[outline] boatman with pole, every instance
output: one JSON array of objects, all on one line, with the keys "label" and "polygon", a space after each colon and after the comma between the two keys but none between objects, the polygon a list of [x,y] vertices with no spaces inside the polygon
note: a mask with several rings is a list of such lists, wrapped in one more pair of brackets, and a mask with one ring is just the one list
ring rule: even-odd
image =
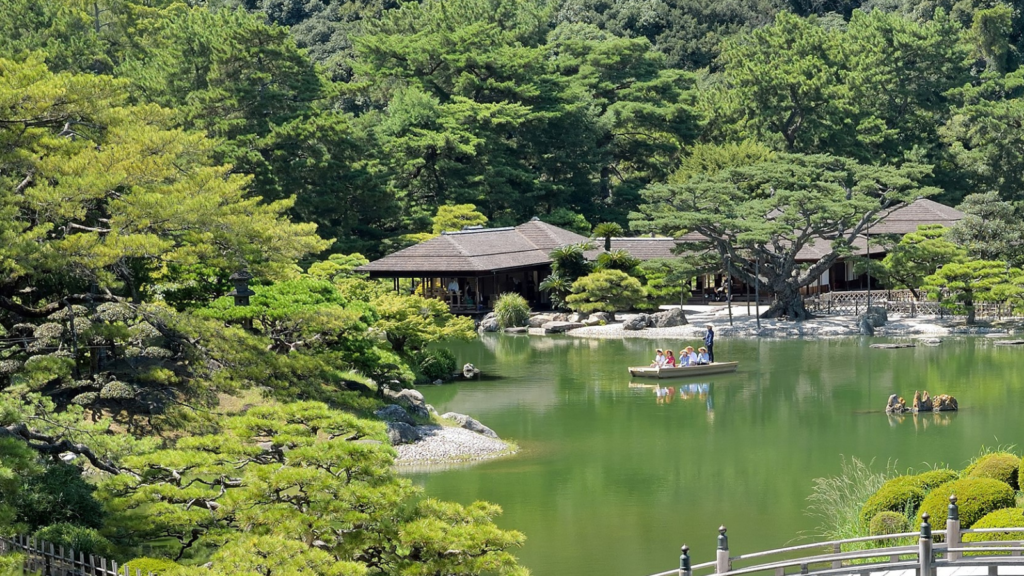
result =
[{"label": "boatman with pole", "polygon": [[706,327],[706,332],[704,338],[704,343],[707,350],[708,360],[711,364],[715,362],[714,357],[713,347],[714,343],[714,333],[712,325],[708,324]]}]

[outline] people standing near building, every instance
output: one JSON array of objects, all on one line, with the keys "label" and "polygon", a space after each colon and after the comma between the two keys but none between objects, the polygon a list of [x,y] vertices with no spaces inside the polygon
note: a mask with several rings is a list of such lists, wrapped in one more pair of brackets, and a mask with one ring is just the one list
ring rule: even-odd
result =
[{"label": "people standing near building", "polygon": [[707,350],[708,361],[711,363],[714,363],[714,354],[713,350],[714,340],[714,333],[712,325],[708,324],[706,327],[706,331],[704,339],[704,343]]}]

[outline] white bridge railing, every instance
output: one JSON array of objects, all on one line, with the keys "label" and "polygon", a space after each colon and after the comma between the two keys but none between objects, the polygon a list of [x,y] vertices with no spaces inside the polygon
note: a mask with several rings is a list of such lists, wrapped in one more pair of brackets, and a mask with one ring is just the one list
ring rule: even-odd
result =
[{"label": "white bridge railing", "polygon": [[[956,497],[951,495],[945,530],[932,531],[929,515],[923,513],[920,531],[813,543],[734,556],[730,556],[728,537],[724,526],[719,529],[716,560],[691,566],[688,546],[683,545],[679,568],[658,573],[650,576],[693,576],[696,572],[718,576],[739,576],[751,574],[768,573],[773,576],[802,575],[830,576],[851,575],[867,575],[873,572],[913,570],[916,576],[936,576],[938,568],[977,566],[987,567],[988,576],[997,576],[999,566],[1024,566],[1024,540],[1010,540],[962,542],[963,534],[995,534],[1024,533],[1024,527],[968,529],[961,530]],[[843,551],[844,546],[867,543],[876,544],[889,542],[893,545],[862,550]],[[897,544],[916,537],[917,544]],[[807,555],[812,550],[820,553]]]}]

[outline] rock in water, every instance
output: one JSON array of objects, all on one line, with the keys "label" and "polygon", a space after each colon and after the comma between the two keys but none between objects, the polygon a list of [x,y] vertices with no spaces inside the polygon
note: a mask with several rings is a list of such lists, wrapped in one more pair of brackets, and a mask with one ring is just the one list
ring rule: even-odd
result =
[{"label": "rock in water", "polygon": [[935,397],[932,402],[933,406],[933,411],[958,411],[958,403],[954,396],[943,394]]},{"label": "rock in water", "polygon": [[645,329],[650,324],[650,315],[642,313],[628,319],[623,322],[623,329],[634,331]]},{"label": "rock in water", "polygon": [[890,395],[885,411],[888,414],[900,414],[907,411],[905,400],[895,394]]},{"label": "rock in water", "polygon": [[387,422],[402,422],[410,425],[414,425],[414,422],[405,409],[398,405],[394,404],[390,404],[376,411],[374,415]]},{"label": "rock in water", "polygon": [[470,379],[480,374],[480,370],[475,367],[472,363],[468,363],[463,366],[462,372],[465,379]]},{"label": "rock in water", "polygon": [[496,318],[492,317],[486,317],[482,319],[478,327],[478,331],[483,332],[495,332],[499,331],[500,327]]},{"label": "rock in water", "polygon": [[911,411],[916,413],[921,412],[933,411],[933,404],[928,392],[926,390],[922,392],[915,391],[911,407]]},{"label": "rock in water", "polygon": [[676,308],[652,314],[649,320],[655,328],[663,328],[680,326],[689,324],[683,312],[680,308]]},{"label": "rock in water", "polygon": [[463,428],[489,437],[497,439],[498,435],[491,429],[468,415],[451,412],[442,415],[442,418],[453,420]]},{"label": "rock in water", "polygon": [[412,443],[417,441],[422,437],[415,427],[403,422],[387,422],[387,431],[389,440],[392,445],[396,445]]},{"label": "rock in water", "polygon": [[887,323],[888,319],[887,311],[885,307],[872,306],[865,311],[865,316],[868,316],[872,321],[873,327],[882,327]]}]

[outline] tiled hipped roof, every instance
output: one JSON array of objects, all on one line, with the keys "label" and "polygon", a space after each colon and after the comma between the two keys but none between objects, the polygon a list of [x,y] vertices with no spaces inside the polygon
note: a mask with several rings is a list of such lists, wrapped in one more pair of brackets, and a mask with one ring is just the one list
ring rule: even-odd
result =
[{"label": "tiled hipped roof", "polygon": [[551,260],[548,255],[553,249],[568,244],[585,241],[585,237],[537,220],[533,220],[517,227],[466,230],[458,232],[446,232],[439,236],[389,255],[360,268],[360,271],[381,274],[448,272],[455,274],[474,274],[550,264]]}]

